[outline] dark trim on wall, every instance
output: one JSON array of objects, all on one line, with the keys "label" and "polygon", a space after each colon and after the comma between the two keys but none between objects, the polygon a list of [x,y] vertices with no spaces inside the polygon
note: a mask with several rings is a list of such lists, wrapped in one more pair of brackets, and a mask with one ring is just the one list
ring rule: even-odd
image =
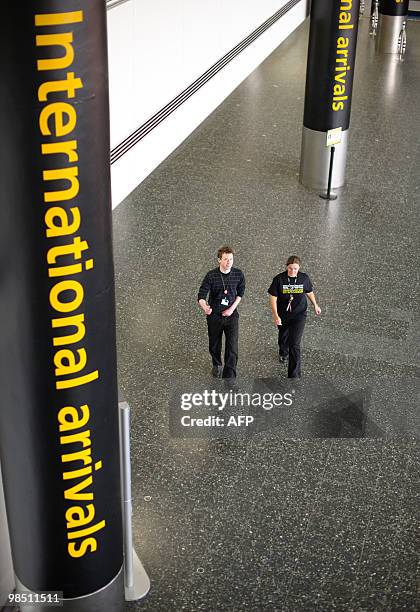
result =
[{"label": "dark trim on wall", "polygon": [[251,44],[270,27],[302,0],[290,0],[286,4],[237,45],[214,64],[204,73],[173,99],[119,144],[111,150],[110,160],[112,165],[148,134],[158,125],[195,93],[242,51]]},{"label": "dark trim on wall", "polygon": [[106,0],[106,9],[109,10],[126,2],[130,0]]}]

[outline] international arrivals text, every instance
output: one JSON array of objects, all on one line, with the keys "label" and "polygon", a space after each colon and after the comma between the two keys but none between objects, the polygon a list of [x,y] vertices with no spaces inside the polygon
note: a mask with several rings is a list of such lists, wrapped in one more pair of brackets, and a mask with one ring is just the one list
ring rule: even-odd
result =
[{"label": "international arrivals text", "polygon": [[[93,273],[94,259],[88,257],[89,245],[80,234],[83,211],[79,208],[77,197],[80,190],[78,163],[78,142],[73,133],[77,124],[77,96],[84,85],[71,69],[75,56],[73,41],[76,25],[84,21],[83,10],[62,13],[36,14],[34,18],[36,31],[35,42],[38,56],[37,69],[41,79],[36,95],[40,104],[39,123],[40,135],[47,141],[41,144],[42,159],[51,159],[56,167],[42,171],[45,236],[55,242],[46,252],[46,269],[50,280],[49,303],[54,313],[51,319],[52,333],[54,382],[57,392],[85,386],[99,378],[99,370],[90,368],[87,351],[84,347],[75,349],[72,345],[83,341],[90,321],[85,321],[84,302],[86,272]],[[75,559],[96,551],[98,547],[98,533],[105,528],[105,520],[97,519],[93,486],[94,472],[102,468],[102,460],[93,460],[90,422],[91,408],[86,404],[79,406],[60,406],[57,410],[57,422],[61,452],[63,491],[66,502],[65,517],[68,554]],[[53,70],[55,79],[49,78]]]}]

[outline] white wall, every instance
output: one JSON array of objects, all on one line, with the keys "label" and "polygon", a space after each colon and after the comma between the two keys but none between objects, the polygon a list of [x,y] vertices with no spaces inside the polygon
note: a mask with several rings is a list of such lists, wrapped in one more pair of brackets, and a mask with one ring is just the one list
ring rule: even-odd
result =
[{"label": "white wall", "polygon": [[[111,132],[111,149],[117,145],[170,101],[224,55],[283,6],[288,0],[266,0],[258,3],[253,0],[179,0],[175,2],[168,0],[129,0],[108,11],[108,26]],[[114,207],[123,199],[198,126],[305,18],[307,2],[302,0],[297,5],[242,52],[195,94],[119,160],[112,165],[112,190]]]}]

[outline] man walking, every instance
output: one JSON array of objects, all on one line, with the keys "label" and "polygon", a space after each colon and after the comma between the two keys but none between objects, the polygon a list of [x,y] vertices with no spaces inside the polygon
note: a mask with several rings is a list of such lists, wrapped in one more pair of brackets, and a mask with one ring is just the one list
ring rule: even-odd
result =
[{"label": "man walking", "polygon": [[[218,249],[217,256],[219,265],[207,273],[202,282],[198,294],[198,303],[207,317],[209,344],[209,350],[213,362],[212,375],[217,378],[235,378],[238,355],[239,314],[236,308],[244,295],[245,287],[245,278],[241,270],[233,267],[233,260],[234,252],[230,247],[225,246]],[[222,337],[225,333],[225,343],[224,366],[221,359]]]}]

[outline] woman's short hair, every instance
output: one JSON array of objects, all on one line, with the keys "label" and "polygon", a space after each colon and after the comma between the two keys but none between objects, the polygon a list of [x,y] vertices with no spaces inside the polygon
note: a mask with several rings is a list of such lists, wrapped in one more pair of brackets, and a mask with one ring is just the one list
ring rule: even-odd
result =
[{"label": "woman's short hair", "polygon": [[293,255],[288,258],[286,263],[286,267],[291,264],[297,263],[300,267],[302,264],[301,259],[297,256]]}]

